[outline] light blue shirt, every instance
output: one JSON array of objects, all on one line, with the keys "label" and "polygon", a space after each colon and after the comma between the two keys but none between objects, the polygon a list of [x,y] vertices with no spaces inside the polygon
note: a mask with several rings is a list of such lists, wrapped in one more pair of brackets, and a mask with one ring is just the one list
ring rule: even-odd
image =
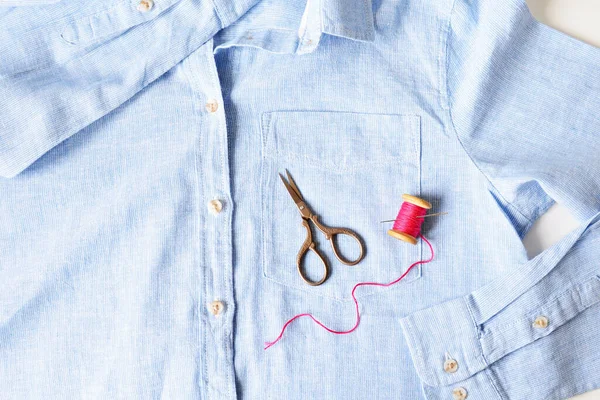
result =
[{"label": "light blue shirt", "polygon": [[[534,21],[523,0],[374,1],[366,0],[239,0],[74,0],[37,2],[29,7],[0,8],[0,398],[5,399],[503,399],[563,399],[600,386],[600,95],[600,51]],[[314,234],[331,263],[331,277],[320,287],[307,286],[296,271],[296,255],[306,235],[297,210],[277,175],[288,168],[308,203],[326,225],[347,227],[361,234],[367,250],[363,262],[351,267],[337,262],[322,235]],[[362,321],[353,334],[333,336],[305,317],[291,324],[280,342],[265,351],[263,345],[277,336],[284,322],[295,314],[309,312],[334,330],[350,329],[356,320],[350,291],[357,281],[391,282],[413,262],[430,255],[422,239],[415,247],[385,235],[390,226],[379,221],[395,218],[404,192],[420,196],[448,215],[426,219],[422,230],[437,252],[433,262],[414,268],[402,282],[389,288],[361,287],[357,291]],[[566,205],[582,225],[555,245],[529,261],[521,241],[533,222],[555,202]],[[308,275],[318,277],[319,263],[309,256]]]}]

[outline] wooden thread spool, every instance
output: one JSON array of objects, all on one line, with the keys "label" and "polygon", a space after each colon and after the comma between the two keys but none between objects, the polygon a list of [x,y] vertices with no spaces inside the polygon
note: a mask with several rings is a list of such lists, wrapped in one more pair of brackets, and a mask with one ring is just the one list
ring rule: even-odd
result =
[{"label": "wooden thread spool", "polygon": [[[397,239],[416,245],[417,241],[416,237],[410,234],[397,229],[391,229],[387,231],[389,235]],[[428,202],[418,197],[407,194],[403,194],[402,198],[405,202],[410,203],[416,206],[426,210],[431,209],[432,205]]]}]

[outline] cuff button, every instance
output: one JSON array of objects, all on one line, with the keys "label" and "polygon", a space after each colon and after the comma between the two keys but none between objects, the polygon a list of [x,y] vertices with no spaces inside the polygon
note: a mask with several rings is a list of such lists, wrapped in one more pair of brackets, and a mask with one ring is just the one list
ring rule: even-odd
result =
[{"label": "cuff button", "polygon": [[453,373],[457,371],[458,369],[458,363],[456,360],[452,359],[447,359],[444,363],[443,368],[444,366],[444,371],[448,373]]},{"label": "cuff button", "polygon": [[454,400],[465,400],[468,396],[468,394],[465,388],[461,387],[456,387],[458,388],[453,389],[452,394]]},{"label": "cuff button", "polygon": [[534,320],[533,325],[533,327],[540,329],[547,328],[549,324],[549,321],[547,317],[543,316],[539,316]]},{"label": "cuff button", "polygon": [[147,12],[151,10],[153,8],[154,4],[153,0],[141,0],[138,4],[137,9],[138,11],[143,12]]}]

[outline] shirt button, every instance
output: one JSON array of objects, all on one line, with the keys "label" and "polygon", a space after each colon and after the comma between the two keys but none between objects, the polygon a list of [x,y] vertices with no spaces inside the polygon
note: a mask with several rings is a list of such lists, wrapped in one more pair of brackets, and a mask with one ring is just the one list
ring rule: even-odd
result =
[{"label": "shirt button", "polygon": [[548,327],[549,321],[547,317],[543,316],[538,316],[534,321],[533,323],[533,327],[542,329]]},{"label": "shirt button", "polygon": [[224,309],[224,303],[221,301],[216,300],[212,302],[211,302],[209,306],[209,310],[213,315],[217,316],[222,313],[222,312]]},{"label": "shirt button", "polygon": [[209,201],[207,205],[208,210],[214,215],[215,215],[219,214],[222,210],[223,209],[223,205],[221,201],[216,199],[212,199],[214,200]]},{"label": "shirt button", "polygon": [[444,362],[444,371],[448,373],[452,373],[456,372],[458,368],[458,364],[456,360],[452,359],[449,359]]},{"label": "shirt button", "polygon": [[463,400],[467,398],[468,396],[468,394],[465,388],[461,387],[456,387],[458,388],[453,389],[452,395],[454,400]]},{"label": "shirt button", "polygon": [[153,8],[154,4],[153,0],[141,0],[138,4],[137,9],[138,11],[143,12],[147,12],[151,10]]},{"label": "shirt button", "polygon": [[218,101],[215,99],[209,99],[205,105],[206,110],[211,113],[215,113],[218,109]]}]

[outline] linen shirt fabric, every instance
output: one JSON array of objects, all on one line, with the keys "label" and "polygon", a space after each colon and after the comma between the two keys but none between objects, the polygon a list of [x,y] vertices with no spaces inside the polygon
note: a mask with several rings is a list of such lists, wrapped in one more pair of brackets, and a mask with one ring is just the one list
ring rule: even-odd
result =
[{"label": "linen shirt fabric", "polygon": [[[137,0],[35,1],[0,5],[0,388],[2,399],[462,399],[562,399],[600,387],[600,279],[598,243],[600,239],[599,50],[542,25],[531,16],[524,1],[444,0],[439,1],[341,0],[156,0],[143,10]],[[310,206],[326,225],[350,227],[363,237],[367,253],[362,263],[348,267],[336,261],[323,237],[314,232],[331,264],[331,277],[319,287],[306,286],[296,271],[296,255],[306,235],[298,212],[277,175],[288,168]],[[356,317],[350,291],[357,281],[391,282],[412,263],[430,255],[422,239],[415,247],[389,237],[381,221],[396,216],[403,192],[420,196],[448,215],[426,219],[422,231],[435,247],[435,261],[412,270],[402,282],[389,288],[361,287],[356,291],[362,317],[357,331],[347,335],[331,335],[306,318],[295,321],[276,345],[263,351],[264,342],[275,339],[287,318],[307,311],[335,330],[350,329]],[[537,257],[528,259],[521,240],[534,221],[556,202],[566,205],[581,225]],[[321,269],[317,259],[309,256],[307,272],[316,278]],[[339,241],[349,258],[356,250],[351,242]],[[456,371],[445,372],[445,361],[456,360]],[[212,301],[221,301],[221,312],[212,313]],[[219,199],[222,212],[209,205]]]}]

